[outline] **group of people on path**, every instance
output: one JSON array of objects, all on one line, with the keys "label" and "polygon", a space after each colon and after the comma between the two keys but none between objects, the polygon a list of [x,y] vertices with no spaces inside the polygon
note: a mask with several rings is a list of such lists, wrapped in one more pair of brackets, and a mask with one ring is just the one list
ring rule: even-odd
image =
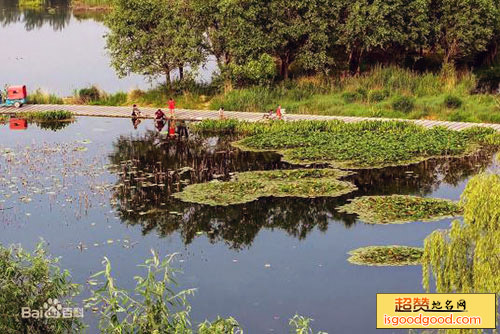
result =
[{"label": "group of people on path", "polygon": [[[186,124],[182,121],[178,125],[175,119],[175,102],[172,98],[168,100],[169,117],[164,113],[162,109],[158,109],[155,113],[155,127],[160,133],[168,123],[168,136],[172,138],[177,136],[180,138],[184,137],[188,138],[188,132]],[[132,115],[132,122],[135,130],[141,122],[140,118],[143,117],[142,113],[139,109],[135,103],[133,106],[131,117]]]},{"label": "group of people on path", "polygon": [[[169,116],[167,120],[167,115],[159,108],[155,113],[155,124],[158,131],[161,131],[165,125],[166,120],[169,125],[169,136],[175,136],[177,133],[181,138],[184,134],[187,138],[187,127],[182,127],[176,130],[175,114],[175,110],[176,104],[174,99],[170,98],[168,102]],[[283,120],[284,112],[280,104],[276,110],[276,115],[274,116],[274,112],[272,108],[266,113],[264,115],[263,119],[272,119]],[[131,115],[134,128],[135,130],[141,122],[140,118],[144,117],[139,109],[134,103]],[[224,107],[221,107],[218,112],[219,116],[219,119],[226,119]]]}]

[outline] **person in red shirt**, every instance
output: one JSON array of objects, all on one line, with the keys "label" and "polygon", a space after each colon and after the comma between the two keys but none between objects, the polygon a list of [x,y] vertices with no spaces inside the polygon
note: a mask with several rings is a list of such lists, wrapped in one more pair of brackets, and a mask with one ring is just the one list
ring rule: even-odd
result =
[{"label": "person in red shirt", "polygon": [[279,120],[283,119],[282,118],[281,105],[279,105],[276,111],[276,114]]},{"label": "person in red shirt", "polygon": [[171,98],[170,98],[168,103],[168,107],[170,112],[170,116],[174,116],[175,110],[175,101]]}]

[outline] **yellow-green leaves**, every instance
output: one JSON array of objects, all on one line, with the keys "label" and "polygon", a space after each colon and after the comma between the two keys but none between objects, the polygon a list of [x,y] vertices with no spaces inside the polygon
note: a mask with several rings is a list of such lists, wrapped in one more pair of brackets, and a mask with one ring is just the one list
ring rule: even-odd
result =
[{"label": "yellow-green leaves", "polygon": [[357,190],[354,185],[345,181],[340,181],[340,178],[349,175],[349,173],[333,169],[300,169],[296,170],[286,170],[264,171],[237,173],[233,179],[225,182],[215,181],[207,183],[196,184],[187,186],[182,192],[174,194],[174,197],[186,202],[205,204],[215,206],[225,206],[250,202],[262,197],[337,197]]}]

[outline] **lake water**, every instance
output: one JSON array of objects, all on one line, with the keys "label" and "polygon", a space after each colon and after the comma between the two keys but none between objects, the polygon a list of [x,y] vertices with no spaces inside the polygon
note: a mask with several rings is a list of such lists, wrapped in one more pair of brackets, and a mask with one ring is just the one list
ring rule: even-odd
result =
[{"label": "lake water", "polygon": [[[107,29],[102,22],[102,15],[90,12],[73,13],[68,7],[68,0],[49,0],[46,7],[37,10],[19,8],[17,0],[0,0],[0,80],[0,88],[5,85],[26,84],[30,91],[40,88],[45,91],[65,96],[72,94],[74,90],[96,84],[95,85],[107,92],[128,91],[137,88],[146,89],[158,83],[135,74],[125,78],[119,78],[110,66],[110,60],[105,48],[105,36]],[[212,59],[200,72],[198,80],[209,81],[216,67]]]},{"label": "lake water", "polygon": [[[289,168],[276,154],[246,153],[230,147],[230,138],[199,138],[191,136],[189,140],[171,140],[155,129],[152,121],[145,121],[135,129],[129,119],[78,118],[76,122],[56,131],[31,125],[24,131],[11,131],[8,125],[0,126],[0,209],[0,237],[0,243],[6,245],[18,243],[31,250],[43,237],[51,254],[62,257],[61,265],[71,271],[74,281],[84,284],[91,275],[99,270],[104,256],[109,258],[119,285],[130,289],[135,274],[141,271],[136,266],[149,257],[151,248],[162,254],[180,253],[175,265],[184,271],[178,278],[182,288],[198,288],[195,296],[190,298],[194,322],[213,319],[218,315],[235,317],[248,333],[286,333],[288,319],[297,313],[314,318],[314,328],[332,333],[392,333],[375,329],[376,293],[421,293],[421,267],[367,267],[352,265],[347,260],[349,251],[362,246],[395,244],[421,246],[425,237],[434,230],[450,227],[450,219],[428,223],[417,222],[399,225],[368,225],[358,221],[352,216],[338,213],[335,209],[351,198],[363,195],[388,194],[413,194],[458,200],[469,177],[494,165],[492,154],[485,153],[466,159],[449,159],[427,162],[411,166],[358,172],[350,178],[359,188],[357,192],[335,199],[265,198],[249,204],[226,207],[211,207],[180,202],[170,197],[171,193],[181,190],[184,184],[226,178],[235,171]],[[90,333],[97,332],[93,313],[86,312],[85,321],[91,325]]]}]

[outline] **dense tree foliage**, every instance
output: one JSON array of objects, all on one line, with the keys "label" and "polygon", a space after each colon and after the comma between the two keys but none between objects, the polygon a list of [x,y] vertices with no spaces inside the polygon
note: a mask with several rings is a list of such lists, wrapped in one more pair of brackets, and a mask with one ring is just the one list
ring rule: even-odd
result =
[{"label": "dense tree foliage", "polygon": [[149,75],[165,74],[176,68],[204,63],[209,54],[215,57],[223,80],[243,84],[262,84],[278,78],[287,79],[291,73],[327,73],[331,71],[357,73],[376,64],[402,64],[415,67],[419,62],[425,64],[430,60],[452,66],[474,66],[493,62],[497,53],[497,42],[500,35],[500,13],[497,1],[488,0],[272,0],[264,2],[256,0],[115,0],[113,12],[108,21],[111,31],[107,37],[114,65],[120,74],[134,72]]},{"label": "dense tree foliage", "polygon": [[181,0],[115,0],[114,9],[107,20],[111,31],[107,36],[107,47],[112,57],[112,64],[120,75],[126,75],[131,72],[138,73],[149,76],[165,75],[167,83],[170,83],[170,72],[175,69],[179,69],[180,76],[182,80],[184,67],[188,65],[195,67],[205,60],[205,52],[203,47],[203,31],[197,23],[193,9],[187,1]]}]

